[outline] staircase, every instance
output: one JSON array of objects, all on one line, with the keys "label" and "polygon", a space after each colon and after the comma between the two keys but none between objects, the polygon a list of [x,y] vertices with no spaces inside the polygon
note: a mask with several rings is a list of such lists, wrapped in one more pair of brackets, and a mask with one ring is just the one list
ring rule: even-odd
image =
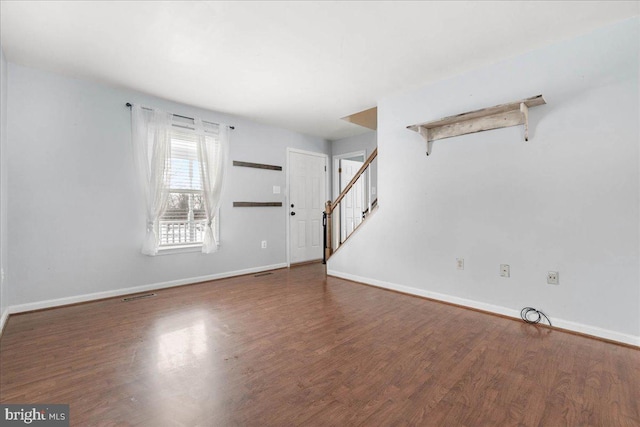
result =
[{"label": "staircase", "polygon": [[330,258],[364,222],[369,215],[377,208],[377,200],[372,193],[372,173],[376,165],[377,152],[376,148],[340,194],[334,201],[326,201],[325,210],[323,216],[324,238],[324,245],[323,264]]}]

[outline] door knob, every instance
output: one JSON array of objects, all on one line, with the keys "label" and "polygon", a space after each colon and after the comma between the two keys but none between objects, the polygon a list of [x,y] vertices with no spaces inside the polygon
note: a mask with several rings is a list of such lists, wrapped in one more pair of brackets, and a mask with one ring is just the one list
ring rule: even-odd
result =
[{"label": "door knob", "polygon": [[290,214],[291,216],[295,216],[297,214],[295,212],[291,212]]}]

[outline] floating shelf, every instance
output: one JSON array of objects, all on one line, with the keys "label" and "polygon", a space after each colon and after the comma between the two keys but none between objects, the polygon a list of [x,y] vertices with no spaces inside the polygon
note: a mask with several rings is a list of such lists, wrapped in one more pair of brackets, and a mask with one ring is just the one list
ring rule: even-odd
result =
[{"label": "floating shelf", "polygon": [[253,168],[264,169],[281,171],[282,167],[280,166],[264,164],[255,163],[240,161],[233,161],[233,166],[248,167]]},{"label": "floating shelf", "polygon": [[282,206],[282,202],[246,202],[236,201],[234,202],[233,203],[233,207],[280,207]]},{"label": "floating shelf", "polygon": [[446,138],[495,129],[519,125],[524,125],[524,139],[528,142],[528,108],[546,104],[546,102],[541,94],[533,97],[513,102],[444,118],[439,120],[407,126],[407,129],[417,132],[423,137],[427,144],[426,154],[430,156],[433,141]]}]

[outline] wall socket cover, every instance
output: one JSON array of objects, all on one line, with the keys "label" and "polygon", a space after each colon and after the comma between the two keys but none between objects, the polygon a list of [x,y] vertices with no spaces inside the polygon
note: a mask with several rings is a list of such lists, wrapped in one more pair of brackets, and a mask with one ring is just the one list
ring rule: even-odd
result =
[{"label": "wall socket cover", "polygon": [[554,271],[549,271],[547,275],[547,283],[549,284],[558,285],[559,283],[559,273]]},{"label": "wall socket cover", "polygon": [[266,249],[267,247],[267,241],[265,240],[264,239],[261,243],[261,247],[262,249]]},{"label": "wall socket cover", "polygon": [[456,258],[456,263],[458,271],[459,270],[464,270],[464,258]]},{"label": "wall socket cover", "polygon": [[500,276],[503,277],[510,277],[510,266],[506,264],[501,264],[500,267]]}]

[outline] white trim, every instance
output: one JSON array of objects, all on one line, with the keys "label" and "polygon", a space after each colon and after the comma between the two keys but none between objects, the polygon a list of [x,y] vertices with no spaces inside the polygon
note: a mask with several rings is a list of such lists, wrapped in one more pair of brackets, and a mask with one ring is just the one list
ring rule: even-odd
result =
[{"label": "white trim", "polygon": [[338,171],[339,165],[338,161],[341,159],[346,159],[362,155],[363,157],[363,163],[367,158],[367,150],[360,150],[355,152],[345,153],[332,156],[332,164],[333,190],[332,194],[333,194],[332,200],[336,199],[340,193],[339,186],[339,182]]},{"label": "white trim", "polygon": [[328,158],[328,154],[323,153],[319,152],[315,152],[306,150],[296,149],[298,148],[287,147],[287,156],[290,152],[294,152],[296,153],[309,155]]},{"label": "white trim", "polygon": [[4,331],[4,328],[10,314],[10,307],[7,307],[1,315],[0,320],[0,337],[1,337]]},{"label": "white trim", "polygon": [[[520,319],[520,311],[504,307],[429,291],[421,289],[359,276],[327,269],[327,275],[382,288],[450,303],[515,318]],[[635,346],[640,346],[640,336],[635,336],[593,326],[578,323],[561,319],[554,318],[553,323],[554,327],[580,333]]]},{"label": "white trim", "polygon": [[[340,188],[340,177],[338,172],[339,166],[339,161],[343,159],[347,159],[359,156],[363,156],[363,164],[368,158],[367,149],[341,154],[332,157],[333,165],[332,164],[333,179],[332,192],[333,196],[330,200],[336,200],[342,191]],[[340,239],[343,231],[341,229],[343,225],[342,220],[343,216],[343,206],[341,203],[338,212],[338,223],[341,227],[332,227],[333,232],[332,243],[335,246]],[[372,196],[367,189],[363,189],[365,192],[367,200],[367,206],[369,205],[368,201]],[[370,187],[369,171],[366,171],[366,177],[367,187]]]},{"label": "white trim", "polygon": [[202,252],[202,242],[197,244],[192,244],[181,246],[169,246],[159,247],[156,256],[171,255],[173,254]]},{"label": "white trim", "polygon": [[180,286],[243,275],[278,269],[288,267],[283,263],[278,264],[269,265],[234,271],[203,276],[194,277],[150,284],[128,288],[124,288],[108,291],[75,296],[11,306],[7,307],[8,314],[12,314],[55,307],[67,305],[126,295],[172,287]]},{"label": "white trim", "polygon": [[285,232],[286,238],[286,253],[287,267],[291,267],[290,228],[290,192],[291,188],[290,181],[290,154],[294,153],[310,155],[318,157],[323,157],[325,161],[325,201],[329,199],[330,195],[329,168],[329,155],[324,153],[315,152],[287,147],[286,150],[286,161],[285,165],[286,173],[286,189],[285,193],[286,207],[285,211],[286,219],[285,224],[286,228]]}]

